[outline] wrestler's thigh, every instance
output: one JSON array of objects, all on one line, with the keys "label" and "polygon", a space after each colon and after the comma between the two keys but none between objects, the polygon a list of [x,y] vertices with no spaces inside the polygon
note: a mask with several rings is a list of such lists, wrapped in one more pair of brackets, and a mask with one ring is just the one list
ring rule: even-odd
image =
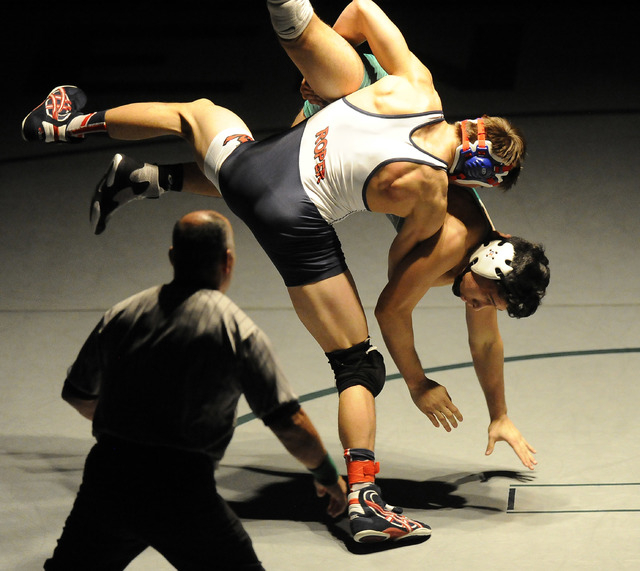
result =
[{"label": "wrestler's thigh", "polygon": [[361,85],[364,75],[364,66],[358,53],[349,43],[330,27],[314,15],[309,25],[298,39],[291,41],[282,41],[281,43],[287,53],[309,84],[319,96],[326,100],[331,101],[357,91]]},{"label": "wrestler's thigh", "polygon": [[338,275],[315,283],[288,288],[289,294],[298,317],[320,345],[325,352],[348,348],[365,340],[368,336],[368,328],[365,314],[351,274],[347,271]]},{"label": "wrestler's thigh", "polygon": [[224,107],[219,106],[206,99],[201,99],[182,106],[181,112],[184,123],[183,133],[186,138],[190,139],[195,151],[197,160],[200,167],[204,164],[204,159],[212,141],[219,132],[231,128],[237,128],[242,132],[248,131],[247,125],[236,113]]}]

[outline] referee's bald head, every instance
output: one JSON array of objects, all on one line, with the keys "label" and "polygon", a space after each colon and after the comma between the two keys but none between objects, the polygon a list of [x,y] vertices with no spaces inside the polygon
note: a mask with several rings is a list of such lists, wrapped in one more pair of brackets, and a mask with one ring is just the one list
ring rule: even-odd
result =
[{"label": "referee's bald head", "polygon": [[170,252],[170,258],[174,268],[175,279],[180,281],[203,282],[213,287],[220,288],[225,272],[225,267],[229,262],[229,256],[233,257],[234,249],[232,227],[227,218],[218,212],[209,210],[189,212],[177,221],[173,228],[172,245]]}]

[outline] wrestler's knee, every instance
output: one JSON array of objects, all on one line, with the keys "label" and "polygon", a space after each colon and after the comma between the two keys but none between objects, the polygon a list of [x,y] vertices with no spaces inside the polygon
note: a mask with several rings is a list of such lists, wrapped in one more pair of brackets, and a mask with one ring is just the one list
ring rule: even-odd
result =
[{"label": "wrestler's knee", "polygon": [[243,133],[249,131],[242,119],[227,108],[217,105],[208,99],[203,98],[181,105],[180,109],[181,133],[182,137],[192,143],[200,157],[204,157],[214,137],[225,129],[234,128]]},{"label": "wrestler's knee", "polygon": [[[145,127],[149,125],[161,129],[166,134],[171,134],[189,140],[193,140],[195,134],[202,125],[206,125],[211,117],[216,106],[210,101],[205,99],[201,99],[190,102],[154,102],[146,104],[142,112],[144,113],[140,119],[140,126]],[[107,115],[107,120],[111,119]],[[111,125],[115,121],[111,120]]]},{"label": "wrestler's knee", "polygon": [[216,106],[212,101],[202,98],[191,102],[178,104],[177,110],[180,117],[180,125],[181,135],[185,138],[191,140],[194,138],[194,134],[204,123],[205,125],[215,111]]},{"label": "wrestler's knee", "polygon": [[334,351],[326,354],[334,373],[337,388],[339,393],[352,386],[362,386],[371,392],[374,397],[380,393],[385,383],[386,373],[383,356],[375,347],[371,346],[370,339],[367,340],[348,349]]}]

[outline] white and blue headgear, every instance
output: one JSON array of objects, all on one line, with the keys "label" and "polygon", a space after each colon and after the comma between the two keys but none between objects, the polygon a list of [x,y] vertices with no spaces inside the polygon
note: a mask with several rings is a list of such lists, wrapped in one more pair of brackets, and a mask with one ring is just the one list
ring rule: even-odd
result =
[{"label": "white and blue headgear", "polygon": [[499,281],[513,270],[512,263],[514,258],[515,252],[513,244],[505,240],[494,240],[480,246],[471,256],[469,263],[469,267],[472,272],[489,279]]},{"label": "white and blue headgear", "polygon": [[491,141],[486,140],[486,136],[483,118],[478,118],[472,123],[477,123],[477,141],[470,144],[466,127],[470,120],[461,121],[461,130],[462,144],[456,148],[453,164],[449,172],[449,177],[451,181],[459,185],[472,186],[495,187],[502,183],[503,179],[513,167],[513,165],[507,165],[504,161],[492,154],[492,145]]}]

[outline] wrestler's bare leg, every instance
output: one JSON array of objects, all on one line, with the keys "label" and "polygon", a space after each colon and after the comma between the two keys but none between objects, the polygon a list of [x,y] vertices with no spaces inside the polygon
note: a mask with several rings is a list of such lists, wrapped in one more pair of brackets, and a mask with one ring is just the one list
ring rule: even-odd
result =
[{"label": "wrestler's bare leg", "polygon": [[114,139],[125,140],[140,140],[172,135],[181,137],[190,143],[194,150],[198,166],[203,169],[205,157],[212,140],[223,130],[231,127],[248,130],[247,126],[239,116],[224,107],[218,106],[205,98],[188,103],[167,103],[155,102],[130,104],[110,109],[106,113],[106,122],[109,136]]},{"label": "wrestler's bare leg", "polygon": [[[336,350],[350,348],[368,338],[368,328],[366,318],[351,274],[348,271],[340,275],[311,284],[287,288],[298,317],[326,353]],[[375,442],[376,422],[374,396],[363,386],[354,386],[343,391],[339,398],[339,434],[342,445],[346,448],[362,448],[373,450]]]},{"label": "wrestler's bare leg", "polygon": [[327,101],[332,101],[354,92],[360,88],[364,75],[364,66],[357,51],[341,36],[332,28],[322,21],[314,14],[309,24],[299,37],[293,40],[280,40],[281,45],[316,94]]},{"label": "wrestler's bare leg", "polygon": [[181,190],[188,193],[197,194],[217,198],[221,198],[222,196],[218,189],[215,186],[206,176],[197,163],[183,163],[184,174],[183,185]]}]

